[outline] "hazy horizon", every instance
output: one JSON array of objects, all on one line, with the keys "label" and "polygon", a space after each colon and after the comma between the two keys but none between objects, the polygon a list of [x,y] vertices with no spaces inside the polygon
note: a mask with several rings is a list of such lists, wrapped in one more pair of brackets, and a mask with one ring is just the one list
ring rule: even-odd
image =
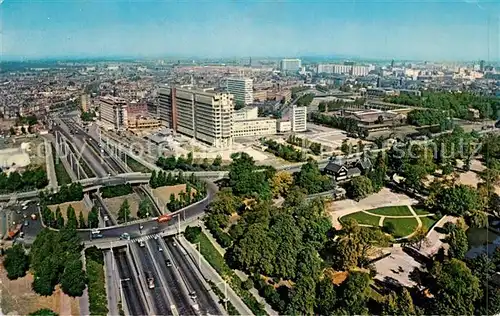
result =
[{"label": "hazy horizon", "polygon": [[33,2],[6,0],[0,4],[0,17],[2,21],[1,48],[2,60],[36,59],[137,58],[164,58],[170,56],[202,58],[241,58],[257,56],[274,58],[287,57],[318,57],[384,60],[417,60],[448,61],[499,60],[499,30],[500,2],[467,1],[457,2],[446,1],[417,3],[403,0],[397,3],[372,1],[314,2],[239,2],[222,0],[217,2],[115,1]]}]

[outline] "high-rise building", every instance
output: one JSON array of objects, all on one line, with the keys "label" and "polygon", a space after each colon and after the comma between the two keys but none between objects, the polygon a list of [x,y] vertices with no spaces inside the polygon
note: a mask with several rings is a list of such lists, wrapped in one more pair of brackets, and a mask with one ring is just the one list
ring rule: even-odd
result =
[{"label": "high-rise building", "polygon": [[482,73],[485,69],[485,62],[486,61],[482,60],[480,62],[480,68],[479,68],[481,72],[482,70]]},{"label": "high-rise building", "polygon": [[165,122],[168,127],[181,134],[189,136],[218,148],[225,148],[232,145],[232,132],[234,105],[233,94],[210,91],[195,90],[184,88],[171,87],[159,90],[159,107],[160,119]]},{"label": "high-rise building", "polygon": [[307,107],[303,106],[301,106],[293,105],[291,111],[291,128],[293,132],[302,132],[307,130]]},{"label": "high-rise building", "polygon": [[280,62],[280,70],[282,71],[295,72],[300,70],[301,68],[301,60],[299,59],[282,59]]},{"label": "high-rise building", "polygon": [[100,98],[99,98],[97,103],[99,108],[99,116],[101,121],[108,124],[112,125],[116,129],[122,129],[127,128],[128,124],[127,102],[121,98],[110,96],[105,96]]},{"label": "high-rise building", "polygon": [[241,102],[245,104],[245,105],[253,103],[253,80],[248,78],[227,78],[227,91],[233,95],[236,102]]}]

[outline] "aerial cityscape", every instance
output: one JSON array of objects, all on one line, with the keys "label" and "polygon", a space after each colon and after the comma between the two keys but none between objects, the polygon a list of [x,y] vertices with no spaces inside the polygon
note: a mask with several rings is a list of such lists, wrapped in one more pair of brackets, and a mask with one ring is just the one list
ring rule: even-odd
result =
[{"label": "aerial cityscape", "polygon": [[457,2],[257,1],[28,1],[0,0],[0,206],[0,315],[500,315],[500,3],[475,0]]}]

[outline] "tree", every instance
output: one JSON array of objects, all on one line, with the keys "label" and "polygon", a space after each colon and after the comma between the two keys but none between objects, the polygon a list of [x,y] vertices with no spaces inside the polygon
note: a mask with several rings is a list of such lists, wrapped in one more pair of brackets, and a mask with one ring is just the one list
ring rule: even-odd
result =
[{"label": "tree", "polygon": [[3,264],[7,272],[7,277],[12,280],[25,276],[27,271],[29,268],[29,257],[27,256],[23,247],[21,244],[16,244],[12,247],[7,249],[5,253],[5,258]]},{"label": "tree", "polygon": [[294,174],[294,184],[299,187],[305,189],[307,194],[313,194],[322,192],[327,191],[333,189],[335,185],[334,181],[326,175],[322,175],[316,161],[311,159],[307,161],[307,163],[303,164],[299,172]]},{"label": "tree", "polygon": [[65,268],[63,273],[61,277],[61,287],[64,293],[72,297],[78,297],[82,295],[84,290],[86,286],[87,279],[85,273],[82,268],[83,268],[81,260],[71,260]]},{"label": "tree", "polygon": [[464,228],[459,226],[451,232],[447,238],[447,241],[449,245],[448,253],[450,257],[459,259],[463,259],[469,248],[468,239]]},{"label": "tree", "polygon": [[236,241],[226,254],[228,261],[234,264],[241,269],[245,271],[253,271],[268,275],[272,275],[276,258],[277,244],[275,240],[267,234],[268,227],[260,223],[256,223],[249,226],[245,235],[240,240]]},{"label": "tree", "polygon": [[55,212],[56,220],[56,227],[54,228],[60,228],[64,227],[64,217],[63,219],[62,214],[59,206],[58,205]]},{"label": "tree", "polygon": [[485,212],[481,211],[473,210],[468,214],[467,218],[469,226],[477,228],[483,228],[488,226],[488,216]]},{"label": "tree", "polygon": [[158,184],[158,180],[156,172],[156,170],[154,170],[151,172],[151,176],[149,182],[150,186],[154,189],[158,187],[159,186]]},{"label": "tree", "polygon": [[314,315],[315,296],[315,292],[316,284],[313,278],[309,277],[303,277],[298,280],[292,290],[289,304],[288,305],[286,314],[291,315]]},{"label": "tree", "polygon": [[128,221],[130,220],[130,213],[131,215],[128,199],[125,199],[120,208],[118,212],[118,220],[127,222]]},{"label": "tree", "polygon": [[66,214],[66,220],[67,218],[66,226],[69,228],[75,229],[78,228],[78,222],[77,220],[75,211],[71,204],[67,207]]},{"label": "tree", "polygon": [[285,171],[278,171],[273,177],[270,181],[271,189],[273,196],[273,197],[277,198],[280,196],[286,196],[289,190],[293,183],[293,177],[289,172]]},{"label": "tree", "polygon": [[79,221],[79,227],[80,229],[84,229],[87,228],[87,227],[84,216],[81,210],[79,213],[79,218],[78,223]]},{"label": "tree", "polygon": [[16,131],[15,131],[14,127],[11,126],[9,130],[11,136],[12,135],[16,135]]},{"label": "tree", "polygon": [[377,155],[377,157],[375,161],[374,166],[370,172],[369,172],[368,176],[371,180],[374,192],[378,192],[384,186],[386,174],[387,172],[387,160],[385,155],[381,152]]},{"label": "tree", "polygon": [[96,206],[93,206],[91,210],[88,215],[88,224],[89,228],[97,228],[99,224],[99,212]]},{"label": "tree", "polygon": [[147,218],[151,213],[151,204],[149,200],[147,199],[143,199],[139,204],[137,215],[140,218]]},{"label": "tree", "polygon": [[397,292],[391,291],[384,299],[382,306],[382,315],[399,315],[403,316],[416,315],[415,306],[414,308],[413,300],[410,294],[406,288],[402,288],[401,290]]},{"label": "tree", "polygon": [[427,243],[427,239],[426,238],[428,231],[424,226],[421,226],[417,228],[413,234],[409,239],[410,244],[415,246],[420,250],[422,246],[423,245]]},{"label": "tree", "polygon": [[222,157],[219,155],[217,155],[212,164],[212,166],[216,167],[220,167],[222,164]]},{"label": "tree", "polygon": [[314,312],[318,315],[334,315],[336,309],[337,301],[337,293],[332,281],[327,277],[326,277],[317,283],[316,290],[316,300]]},{"label": "tree", "polygon": [[342,231],[338,238],[333,242],[332,247],[333,261],[338,269],[348,270],[368,262],[367,258],[370,250],[377,246],[387,246],[389,238],[380,229],[376,228],[360,227],[356,221],[352,219],[348,219],[343,222]]},{"label": "tree", "polygon": [[45,309],[40,309],[34,312],[29,314],[29,316],[59,316],[58,314],[49,309],[43,308]]},{"label": "tree", "polygon": [[436,212],[440,212],[442,214],[447,214],[457,216],[463,216],[470,211],[480,209],[481,204],[481,200],[476,189],[467,185],[459,184],[449,187],[443,187],[433,196],[429,198],[426,204]]},{"label": "tree", "polygon": [[338,301],[340,302],[340,311],[337,311],[335,314],[361,315],[368,314],[368,310],[366,306],[370,292],[370,282],[371,282],[369,274],[356,271],[350,271],[348,278],[339,286],[339,297]]},{"label": "tree", "polygon": [[478,278],[472,274],[471,270],[467,267],[465,263],[457,259],[451,259],[450,261],[446,261],[442,264],[438,262],[435,262],[431,272],[435,279],[436,285],[435,302],[432,309],[428,314],[451,315],[470,315],[474,313],[474,302],[481,298],[481,291]]},{"label": "tree", "polygon": [[350,196],[354,199],[359,200],[373,193],[373,188],[371,180],[367,177],[363,176],[358,176],[352,180],[349,186],[350,188],[349,192]]},{"label": "tree", "polygon": [[21,128],[21,132],[22,134],[26,134],[27,132],[26,128],[23,126]]},{"label": "tree", "polygon": [[248,197],[257,196],[261,199],[266,200],[272,197],[268,181],[266,181],[264,172],[256,172],[255,160],[246,153],[242,152],[231,155],[233,160],[230,166],[229,177],[229,184],[236,196],[243,196]]}]

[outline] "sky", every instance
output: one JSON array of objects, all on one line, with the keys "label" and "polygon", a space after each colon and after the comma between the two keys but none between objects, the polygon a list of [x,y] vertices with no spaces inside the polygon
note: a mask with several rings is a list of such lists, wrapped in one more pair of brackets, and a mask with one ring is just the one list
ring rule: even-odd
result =
[{"label": "sky", "polygon": [[462,0],[449,1],[401,0],[363,0],[236,1],[216,0],[207,1],[115,0],[0,0],[0,47],[2,60],[13,58],[82,57],[145,57],[149,58],[172,57],[249,57],[349,56],[362,58],[428,60],[499,60],[500,14],[500,1]]}]

